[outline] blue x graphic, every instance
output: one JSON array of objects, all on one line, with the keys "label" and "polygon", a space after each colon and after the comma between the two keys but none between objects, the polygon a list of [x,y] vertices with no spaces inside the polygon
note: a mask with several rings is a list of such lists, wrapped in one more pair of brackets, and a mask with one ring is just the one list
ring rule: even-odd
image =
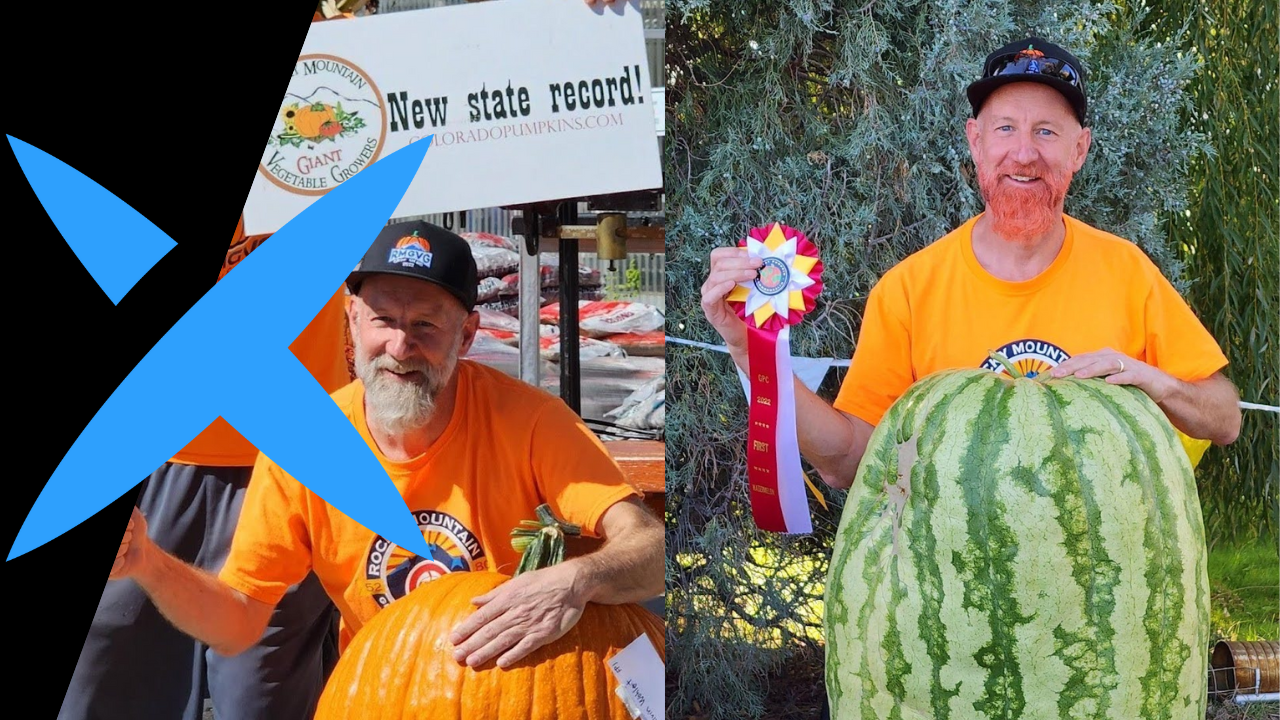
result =
[{"label": "blue x graphic", "polygon": [[[12,560],[60,536],[120,497],[203,431],[219,415],[289,474],[349,517],[411,552],[427,555],[427,545],[402,497],[363,439],[289,347],[332,296],[394,212],[418,170],[434,136],[430,136],[379,159],[308,207],[218,282],[152,348],[100,408],[57,467],[25,519],[7,559]],[[113,194],[63,162],[8,135],[19,164],[50,218],[102,290],[115,304],[176,244],[165,233]],[[233,364],[256,369],[233,386],[217,382],[221,369]]]}]

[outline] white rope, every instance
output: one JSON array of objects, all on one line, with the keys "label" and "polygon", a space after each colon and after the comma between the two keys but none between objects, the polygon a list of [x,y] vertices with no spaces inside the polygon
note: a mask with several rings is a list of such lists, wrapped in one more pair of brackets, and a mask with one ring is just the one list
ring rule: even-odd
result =
[{"label": "white rope", "polygon": [[1242,401],[1238,404],[1245,409],[1252,409],[1268,411],[1276,413],[1280,413],[1280,407],[1244,402]]},{"label": "white rope", "polygon": [[[667,342],[686,345],[727,353],[729,349],[725,346],[705,343],[677,338],[668,335],[664,337]],[[1239,406],[1244,409],[1261,410],[1280,414],[1280,407],[1239,401]],[[850,366],[850,360],[840,360],[832,358],[822,359],[830,361],[831,365],[845,367]]]}]

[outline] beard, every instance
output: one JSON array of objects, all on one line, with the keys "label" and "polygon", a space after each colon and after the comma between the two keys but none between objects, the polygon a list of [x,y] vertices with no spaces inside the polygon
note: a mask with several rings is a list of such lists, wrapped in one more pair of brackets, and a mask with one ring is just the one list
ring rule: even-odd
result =
[{"label": "beard", "polygon": [[[431,420],[436,408],[436,399],[448,382],[456,366],[456,355],[450,351],[444,366],[436,366],[419,359],[400,362],[385,354],[365,359],[357,347],[355,369],[365,388],[366,412],[368,420],[394,434],[422,428]],[[398,373],[420,372],[422,377],[394,377],[382,370]]]},{"label": "beard", "polygon": [[[1024,165],[1012,161],[995,168],[979,169],[980,187],[994,231],[1004,239],[1025,244],[1045,236],[1060,219],[1061,209],[1071,178],[1066,172],[1053,172],[1039,164]],[[1002,175],[1017,175],[1027,177],[1037,177],[1040,181],[1028,187],[1020,187],[1013,184],[1000,182]]]}]

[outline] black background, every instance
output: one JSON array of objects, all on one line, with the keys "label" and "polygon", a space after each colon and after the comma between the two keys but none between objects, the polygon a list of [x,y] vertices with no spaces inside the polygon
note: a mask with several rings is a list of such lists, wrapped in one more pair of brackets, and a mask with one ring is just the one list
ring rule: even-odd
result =
[{"label": "black background", "polygon": [[[115,307],[76,258],[27,183],[7,140],[4,145],[4,246],[8,276],[4,317],[8,396],[5,493],[0,549],[6,558],[25,516],[68,449],[99,408],[140,359],[215,282],[316,5],[314,0],[263,3],[19,4],[7,9],[3,25],[6,97],[3,131],[68,164],[118,196],[178,243]],[[59,538],[3,565],[3,644],[17,660],[8,678],[29,708],[22,717],[56,718],[138,491],[135,486],[106,508]]]}]

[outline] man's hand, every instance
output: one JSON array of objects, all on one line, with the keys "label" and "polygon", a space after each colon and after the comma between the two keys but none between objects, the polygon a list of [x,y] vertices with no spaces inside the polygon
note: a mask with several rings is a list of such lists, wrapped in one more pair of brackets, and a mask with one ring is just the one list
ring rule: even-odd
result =
[{"label": "man's hand", "polygon": [[108,580],[133,579],[149,597],[163,616],[181,632],[208,645],[223,656],[237,655],[254,644],[262,637],[275,606],[251,599],[221,582],[214,574],[182,562],[148,539],[146,517],[134,506]]},{"label": "man's hand", "polygon": [[124,579],[136,572],[142,564],[147,545],[150,541],[147,535],[147,525],[144,517],[136,506],[132,510],[132,514],[125,531],[116,558],[109,575],[109,580]]},{"label": "man's hand", "polygon": [[600,519],[600,534],[605,543],[599,550],[515,577],[489,593],[472,600],[480,607],[449,636],[456,649],[454,658],[475,668],[497,657],[499,667],[508,668],[534,651],[564,636],[578,622],[587,603],[618,604],[637,602],[661,595],[665,579],[664,524],[636,497],[613,504]]},{"label": "man's hand", "polygon": [[456,646],[455,659],[472,667],[478,667],[497,657],[497,666],[506,669],[538,648],[565,635],[580,619],[586,602],[574,589],[574,570],[564,564],[523,573],[473,601],[479,608],[451,634],[450,641]]},{"label": "man's hand", "polygon": [[1159,369],[1109,348],[1072,357],[1054,368],[1050,372],[1051,377],[1059,378],[1073,375],[1080,378],[1104,377],[1109,384],[1132,385],[1142,390],[1157,403],[1161,403],[1173,390],[1177,380]]},{"label": "man's hand", "polygon": [[735,361],[742,367],[745,363],[747,336],[746,324],[730,307],[725,298],[737,285],[755,279],[764,262],[760,259],[751,257],[746,248],[726,247],[714,249],[710,255],[710,266],[707,278],[701,289],[701,304],[704,315],[723,339]]},{"label": "man's hand", "polygon": [[1174,427],[1191,438],[1210,440],[1219,445],[1229,445],[1238,438],[1242,420],[1238,394],[1233,384],[1220,372],[1198,382],[1186,382],[1172,376],[1157,368],[1108,348],[1095,352],[1077,355],[1049,371],[1052,378],[1072,375],[1083,378],[1102,377],[1110,384],[1135,386],[1144,391],[1164,412]]}]

